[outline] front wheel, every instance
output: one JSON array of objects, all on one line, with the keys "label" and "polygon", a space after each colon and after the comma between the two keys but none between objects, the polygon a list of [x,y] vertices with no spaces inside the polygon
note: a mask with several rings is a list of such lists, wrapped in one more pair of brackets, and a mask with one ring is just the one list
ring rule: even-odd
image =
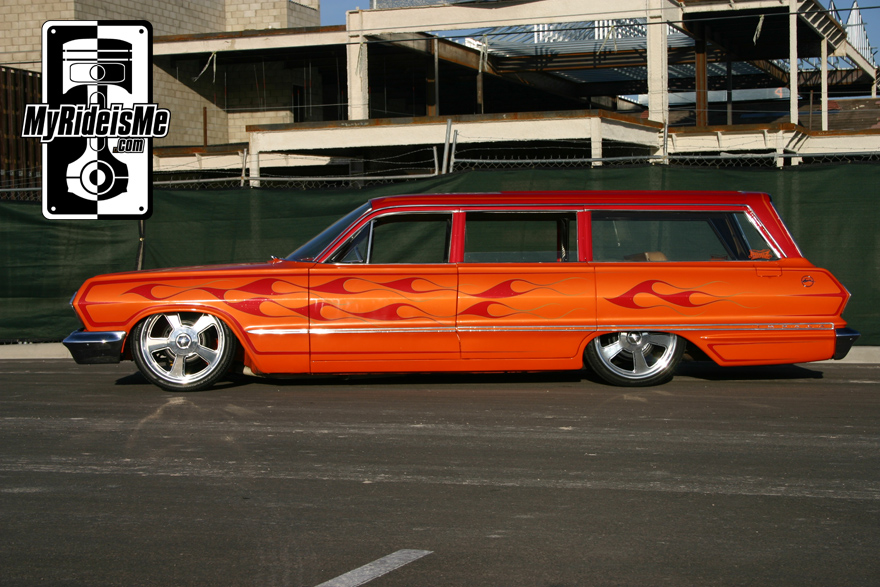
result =
[{"label": "front wheel", "polygon": [[211,314],[191,313],[166,313],[149,316],[135,326],[131,335],[133,359],[141,372],[151,382],[168,391],[195,391],[208,388],[227,373],[234,357],[236,340],[227,325]]},{"label": "front wheel", "polygon": [[588,344],[585,354],[586,361],[596,374],[606,381],[615,385],[632,387],[657,385],[669,381],[682,358],[685,348],[685,341],[674,334],[658,332],[634,331],[626,331],[599,335]]}]

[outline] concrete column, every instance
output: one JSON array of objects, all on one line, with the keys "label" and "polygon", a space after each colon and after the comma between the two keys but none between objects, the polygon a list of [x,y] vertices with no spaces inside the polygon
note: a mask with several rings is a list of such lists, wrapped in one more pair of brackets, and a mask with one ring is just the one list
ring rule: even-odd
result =
[{"label": "concrete column", "polygon": [[789,64],[790,86],[790,119],[793,124],[798,124],[798,63],[797,40],[798,5],[796,0],[789,0]]},{"label": "concrete column", "polygon": [[[603,156],[603,145],[602,147],[603,136],[602,119],[596,116],[589,119],[590,125],[591,159],[601,159]],[[591,164],[595,167],[602,165],[601,161],[595,161]]]},{"label": "concrete column", "polygon": [[705,40],[701,38],[695,40],[695,81],[696,103],[696,127],[702,127],[708,126],[708,79],[707,44]]},{"label": "concrete column", "polygon": [[827,39],[823,37],[821,44],[821,131],[828,131],[828,44]]},{"label": "concrete column", "polygon": [[728,52],[727,54],[726,71],[726,98],[727,114],[726,125],[733,125],[733,79],[732,58],[732,54]]},{"label": "concrete column", "polygon": [[[785,145],[783,132],[778,130],[775,134],[775,151],[777,155],[782,155],[784,152],[784,145]],[[775,161],[777,168],[782,168],[784,165],[784,159],[777,156]]]},{"label": "concrete column", "polygon": [[426,100],[427,104],[426,111],[426,116],[439,116],[439,110],[439,39],[435,38],[431,43],[431,53],[433,57],[433,62],[428,72],[426,88]]},{"label": "concrete column", "polygon": [[[258,151],[254,151],[249,154],[249,173],[250,177],[260,177],[260,155]],[[261,184],[260,180],[250,180],[249,183],[250,187],[255,188],[259,188]],[[253,140],[251,143],[251,150],[253,147]]]},{"label": "concrete column", "polygon": [[647,21],[647,46],[648,94],[649,120],[664,123],[668,118],[668,67],[667,24],[663,18],[662,5],[662,0],[650,0]]},{"label": "concrete column", "polygon": [[348,44],[346,48],[347,60],[348,120],[363,120],[369,118],[368,64],[368,52],[366,40],[362,33],[362,13],[358,11],[349,11],[347,15],[347,30],[349,34]]}]

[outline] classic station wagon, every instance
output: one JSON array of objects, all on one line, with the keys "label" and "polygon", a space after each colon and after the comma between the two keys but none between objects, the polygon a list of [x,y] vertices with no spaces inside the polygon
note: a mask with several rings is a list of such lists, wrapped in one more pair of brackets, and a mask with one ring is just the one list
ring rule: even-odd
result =
[{"label": "classic station wagon", "polygon": [[71,302],[84,326],[64,341],[78,363],[105,363],[132,357],[145,377],[166,390],[196,390],[212,386],[236,361],[255,374],[572,370],[587,365],[609,383],[627,386],[655,385],[670,380],[687,347],[721,365],[779,364],[843,358],[859,335],[840,318],[850,294],[829,272],[804,259],[766,194],[730,192],[522,192],[516,193],[397,196],[377,198],[356,209],[285,258],[257,264],[184,268],[101,275],[85,282]]}]

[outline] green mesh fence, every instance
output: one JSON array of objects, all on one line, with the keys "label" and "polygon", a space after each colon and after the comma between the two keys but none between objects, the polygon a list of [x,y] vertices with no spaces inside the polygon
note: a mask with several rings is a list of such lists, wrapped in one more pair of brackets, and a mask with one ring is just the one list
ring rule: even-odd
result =
[{"label": "green mesh fence", "polygon": [[15,202],[0,202],[0,341],[21,340],[59,340],[78,327],[79,323],[68,304],[72,295],[85,279],[95,274],[135,269],[139,235],[136,221],[51,221],[44,219],[39,205]]},{"label": "green mesh fence", "polygon": [[[710,190],[725,189],[768,192],[805,254],[814,264],[830,269],[854,295],[844,317],[863,334],[860,344],[880,345],[880,285],[880,240],[876,226],[880,225],[880,210],[877,205],[880,164],[844,164],[770,170],[691,168],[655,166],[557,170],[472,171],[423,180],[364,189],[299,191],[263,189],[154,191],[154,214],[145,224],[144,268],[259,261],[286,255],[342,215],[373,196],[409,193],[489,192],[511,190]],[[98,273],[131,270],[136,264],[139,234],[137,221],[44,221],[38,206],[0,201],[0,340],[58,340],[78,326],[66,302],[85,278]]]}]

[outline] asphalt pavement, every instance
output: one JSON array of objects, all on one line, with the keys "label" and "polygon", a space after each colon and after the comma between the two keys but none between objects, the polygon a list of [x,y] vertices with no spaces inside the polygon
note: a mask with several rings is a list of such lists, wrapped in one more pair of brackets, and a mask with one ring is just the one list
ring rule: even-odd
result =
[{"label": "asphalt pavement", "polygon": [[723,369],[704,363],[685,364],[673,383],[651,389],[623,389],[604,385],[588,373],[306,377],[272,380],[239,377],[206,392],[173,395],[146,383],[132,364],[80,366],[69,360],[8,360],[0,362],[0,583],[4,585],[152,585],[367,586],[877,585],[880,563],[880,365],[827,363],[779,367]]}]

